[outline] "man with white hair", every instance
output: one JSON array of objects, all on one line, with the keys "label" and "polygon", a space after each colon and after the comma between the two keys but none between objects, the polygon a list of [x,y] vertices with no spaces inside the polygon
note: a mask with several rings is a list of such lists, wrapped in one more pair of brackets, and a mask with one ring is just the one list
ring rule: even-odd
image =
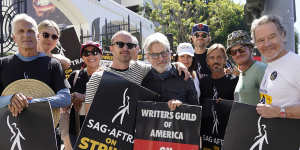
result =
[{"label": "man with white hair", "polygon": [[[141,85],[143,79],[151,69],[151,66],[142,62],[138,61],[134,61],[133,62],[132,57],[136,52],[133,50],[135,49],[137,45],[133,43],[133,38],[132,34],[126,31],[122,30],[123,31],[119,31],[112,36],[111,41],[112,44],[109,48],[113,55],[113,61],[110,67],[104,69],[107,71],[118,75],[130,81],[139,85]],[[103,71],[99,71],[94,73],[87,84],[85,103],[86,103],[86,112],[88,112],[98,88],[99,87],[102,76]],[[182,63],[179,68],[179,70],[183,70],[184,67],[186,73],[187,72],[188,72],[186,68],[185,68]]]},{"label": "man with white hair", "polygon": [[261,104],[258,104],[256,109],[259,115],[266,118],[295,118],[300,119],[300,67],[300,56],[294,53],[289,51],[285,48],[286,32],[278,17],[267,15],[253,21],[251,28],[251,35],[256,47],[265,59],[268,65],[267,67],[259,89],[261,100]]},{"label": "man with white hair", "polygon": [[184,82],[183,76],[179,76],[177,71],[175,67],[171,63],[171,57],[170,44],[166,36],[160,33],[154,33],[146,38],[144,48],[146,52],[146,56],[147,60],[151,63],[152,67],[151,71],[147,75],[143,80],[142,85],[160,94],[158,101],[163,102],[168,102],[168,105],[171,110],[174,110],[183,103],[191,104],[196,106],[198,103],[197,95],[193,81],[191,78]]},{"label": "man with white hair", "polygon": [[65,78],[64,73],[60,64],[57,60],[49,57],[45,54],[37,51],[37,24],[35,20],[29,16],[25,14],[19,14],[14,17],[12,24],[12,28],[13,38],[18,47],[18,54],[8,56],[0,59],[0,92],[2,93],[6,86],[15,81],[21,79],[34,79],[39,80],[47,84],[57,94],[54,96],[45,98],[33,99],[24,95],[23,93],[17,93],[13,95],[3,96],[0,97],[0,108],[8,105],[11,112],[13,116],[18,116],[24,108],[28,107],[28,103],[47,101],[50,101],[52,108],[66,107],[70,105],[70,96],[69,85]]}]

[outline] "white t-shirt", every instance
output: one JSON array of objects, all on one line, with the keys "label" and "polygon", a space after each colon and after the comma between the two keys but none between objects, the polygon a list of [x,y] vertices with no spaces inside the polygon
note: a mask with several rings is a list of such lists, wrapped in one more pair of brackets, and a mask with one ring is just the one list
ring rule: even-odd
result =
[{"label": "white t-shirt", "polygon": [[260,95],[261,99],[264,98],[266,104],[271,104],[275,106],[289,106],[297,104],[300,104],[300,56],[292,52],[288,52],[287,54],[272,62],[268,63],[263,79],[260,86]]}]

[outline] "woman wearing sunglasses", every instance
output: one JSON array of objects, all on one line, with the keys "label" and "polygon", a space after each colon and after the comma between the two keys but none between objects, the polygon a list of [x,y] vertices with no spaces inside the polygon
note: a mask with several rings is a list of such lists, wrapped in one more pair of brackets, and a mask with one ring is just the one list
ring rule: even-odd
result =
[{"label": "woman wearing sunglasses", "polygon": [[83,104],[85,97],[86,88],[86,84],[89,80],[92,74],[98,70],[100,70],[100,61],[102,54],[102,50],[99,45],[101,44],[91,41],[85,43],[81,45],[80,55],[83,61],[82,69],[73,71],[70,76],[68,80],[71,86],[71,96],[72,106],[70,114],[68,112],[70,111],[65,111],[63,115],[62,115],[64,119],[61,119],[60,126],[62,128],[62,138],[64,142],[65,146],[65,150],[71,150],[73,145],[74,145],[78,136],[81,127],[85,118],[85,107]]},{"label": "woman wearing sunglasses", "polygon": [[64,71],[70,67],[70,60],[64,56],[60,54],[52,54],[51,52],[56,46],[59,38],[60,32],[60,30],[58,26],[54,21],[50,20],[43,20],[38,26],[38,33],[39,31],[38,38],[38,50],[41,52],[43,52],[50,57],[53,57],[59,60],[62,65]]},{"label": "woman wearing sunglasses", "polygon": [[195,68],[194,55],[194,50],[192,44],[188,43],[180,43],[177,47],[177,55],[175,57],[175,61],[183,63],[188,69],[188,70],[190,73],[195,85],[195,87],[197,94],[198,100],[200,96],[199,77],[197,75],[196,71],[192,68]]}]

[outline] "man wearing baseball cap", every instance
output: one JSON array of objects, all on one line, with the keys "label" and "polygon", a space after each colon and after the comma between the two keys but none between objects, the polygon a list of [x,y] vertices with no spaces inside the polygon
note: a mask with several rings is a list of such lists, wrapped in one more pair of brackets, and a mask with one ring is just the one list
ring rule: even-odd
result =
[{"label": "man wearing baseball cap", "polygon": [[195,51],[195,65],[196,63],[195,69],[198,74],[199,74],[200,78],[207,76],[210,74],[210,71],[206,63],[207,47],[209,44],[211,40],[211,38],[209,32],[209,28],[206,24],[198,23],[200,24],[195,24],[192,29],[191,41],[194,47]]},{"label": "man wearing baseball cap", "polygon": [[262,62],[256,61],[252,59],[252,53],[254,46],[252,42],[250,37],[246,31],[241,30],[237,30],[228,35],[227,42],[227,52],[228,56],[231,56],[234,62],[238,65],[238,69],[240,72],[239,80],[236,87],[235,92],[235,100],[244,103],[252,105],[256,105],[258,103],[260,98],[259,94],[259,90],[260,84],[265,72],[266,66],[267,65]]}]

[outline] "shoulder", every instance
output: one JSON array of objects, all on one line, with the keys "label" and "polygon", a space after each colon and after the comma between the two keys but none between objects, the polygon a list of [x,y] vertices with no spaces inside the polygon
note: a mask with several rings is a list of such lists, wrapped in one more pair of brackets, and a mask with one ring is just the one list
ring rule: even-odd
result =
[{"label": "shoulder", "polygon": [[264,71],[266,69],[267,65],[267,64],[264,63],[259,61],[257,61],[253,64],[256,71],[257,70]]}]

